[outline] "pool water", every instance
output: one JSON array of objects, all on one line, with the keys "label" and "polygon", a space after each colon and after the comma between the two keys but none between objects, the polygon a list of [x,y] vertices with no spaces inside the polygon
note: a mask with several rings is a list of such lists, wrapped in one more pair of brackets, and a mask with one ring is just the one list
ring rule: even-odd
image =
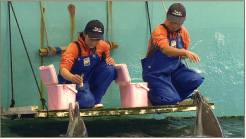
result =
[{"label": "pool water", "polygon": [[[193,137],[195,118],[168,118],[159,120],[153,119],[147,119],[131,117],[123,116],[117,117],[85,117],[83,118],[85,122],[88,132],[89,137]],[[42,119],[25,119],[5,120],[1,120],[1,137],[61,137],[65,136],[68,124],[69,118],[50,118],[48,119],[44,118]],[[244,122],[244,117],[218,118],[225,136],[226,137],[245,137]]]}]

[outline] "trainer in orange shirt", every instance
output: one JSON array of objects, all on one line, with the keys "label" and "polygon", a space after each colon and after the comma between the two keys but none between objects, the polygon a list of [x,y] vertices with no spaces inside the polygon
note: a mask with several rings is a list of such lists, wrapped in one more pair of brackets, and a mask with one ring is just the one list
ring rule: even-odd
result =
[{"label": "trainer in orange shirt", "polygon": [[115,64],[114,59],[109,57],[110,53],[110,46],[103,40],[104,28],[103,24],[97,20],[91,20],[86,26],[84,31],[79,34],[77,41],[70,44],[65,52],[62,56],[60,64],[59,83],[62,84],[64,83],[67,84],[75,83],[78,91],[76,95],[76,101],[79,102],[80,109],[87,108],[100,108],[104,106],[100,103],[102,98],[106,92],[107,89],[113,80],[115,80],[118,76],[117,72],[114,66]]},{"label": "trainer in orange shirt", "polygon": [[169,8],[167,15],[166,21],[162,24],[157,26],[154,30],[152,34],[149,42],[149,46],[146,58],[142,59],[143,76],[143,80],[148,83],[150,90],[148,94],[149,99],[152,105],[171,105],[176,104],[181,101],[185,99],[196,89],[200,86],[204,79],[200,74],[193,70],[188,68],[183,64],[181,59],[189,58],[191,62],[197,62],[201,60],[198,55],[189,51],[188,51],[190,40],[188,31],[182,26],[185,20],[186,16],[186,9],[182,4],[178,3],[173,3]]}]

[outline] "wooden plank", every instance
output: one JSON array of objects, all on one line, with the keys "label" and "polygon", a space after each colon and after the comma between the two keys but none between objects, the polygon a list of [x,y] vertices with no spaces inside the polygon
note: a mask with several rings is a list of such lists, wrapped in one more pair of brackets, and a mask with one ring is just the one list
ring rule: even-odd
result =
[{"label": "wooden plank", "polygon": [[[80,116],[111,116],[128,115],[132,115],[151,114],[160,113],[181,112],[194,111],[196,110],[196,106],[197,105],[193,104],[193,100],[189,101],[185,101],[181,102],[177,105],[173,105],[153,106],[145,107],[125,108],[115,108],[95,109],[81,109],[80,112]],[[1,118],[3,119],[11,117],[14,115],[18,115],[18,117],[24,117],[27,115],[33,115],[29,117],[33,117],[42,118],[47,117],[47,110],[38,110],[38,106],[30,106],[26,107],[21,107],[5,108],[1,108]],[[69,117],[69,115],[68,110],[49,110],[48,113],[49,113],[49,117]],[[215,108],[214,103],[208,103],[213,110]]]},{"label": "wooden plank", "polygon": [[[81,109],[80,112],[80,116],[110,116],[129,115],[134,115],[149,114],[153,114],[158,113],[158,114],[162,113],[179,112],[195,111],[196,109],[196,105],[194,104],[186,104],[184,105],[172,105],[154,106],[147,107],[129,108],[115,108],[97,109]],[[51,110],[53,111],[49,111],[49,117],[68,117],[69,115],[68,110]],[[41,110],[43,111],[38,111],[37,116],[38,117],[42,118],[47,117],[47,111],[45,111]],[[214,108],[214,103],[208,103],[213,110]]]},{"label": "wooden plank", "polygon": [[13,117],[13,115],[1,115],[1,119],[12,119]]},{"label": "wooden plank", "polygon": [[188,100],[190,101],[183,101],[178,104],[179,105],[191,105],[195,102],[192,100]]},{"label": "wooden plank", "polygon": [[26,114],[36,114],[39,108],[37,107],[39,106],[29,106],[25,107],[19,107],[5,108],[1,108],[1,115],[4,116],[11,115]]}]

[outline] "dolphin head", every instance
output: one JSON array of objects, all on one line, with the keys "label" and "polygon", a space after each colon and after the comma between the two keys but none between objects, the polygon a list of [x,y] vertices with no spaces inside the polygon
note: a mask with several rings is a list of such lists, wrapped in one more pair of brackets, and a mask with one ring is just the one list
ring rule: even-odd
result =
[{"label": "dolphin head", "polygon": [[75,110],[73,111],[72,105],[70,102],[69,107],[69,123],[67,131],[66,136],[71,137],[88,137],[88,135],[86,127],[84,122],[80,115],[79,105],[77,101],[75,105]]}]

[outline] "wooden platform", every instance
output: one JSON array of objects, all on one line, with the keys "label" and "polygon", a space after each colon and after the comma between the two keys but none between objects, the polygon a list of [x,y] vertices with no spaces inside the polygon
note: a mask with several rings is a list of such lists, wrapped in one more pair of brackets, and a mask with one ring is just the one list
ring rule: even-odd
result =
[{"label": "wooden platform", "polygon": [[[81,109],[80,112],[80,116],[110,116],[131,115],[152,114],[168,113],[175,112],[182,112],[195,111],[196,109],[196,105],[192,103],[194,102],[192,101],[184,101],[178,105],[173,105],[153,106],[146,107],[126,108],[114,108],[94,109]],[[27,107],[23,107],[5,108],[1,108],[1,119],[8,119],[14,116],[18,116],[20,118],[45,118],[47,117],[47,111],[45,110],[40,110],[39,111],[38,106],[31,106]],[[49,114],[48,118],[56,118],[69,117],[69,115],[68,110],[50,110],[48,113]],[[215,108],[214,103],[208,103],[213,110]]]}]

